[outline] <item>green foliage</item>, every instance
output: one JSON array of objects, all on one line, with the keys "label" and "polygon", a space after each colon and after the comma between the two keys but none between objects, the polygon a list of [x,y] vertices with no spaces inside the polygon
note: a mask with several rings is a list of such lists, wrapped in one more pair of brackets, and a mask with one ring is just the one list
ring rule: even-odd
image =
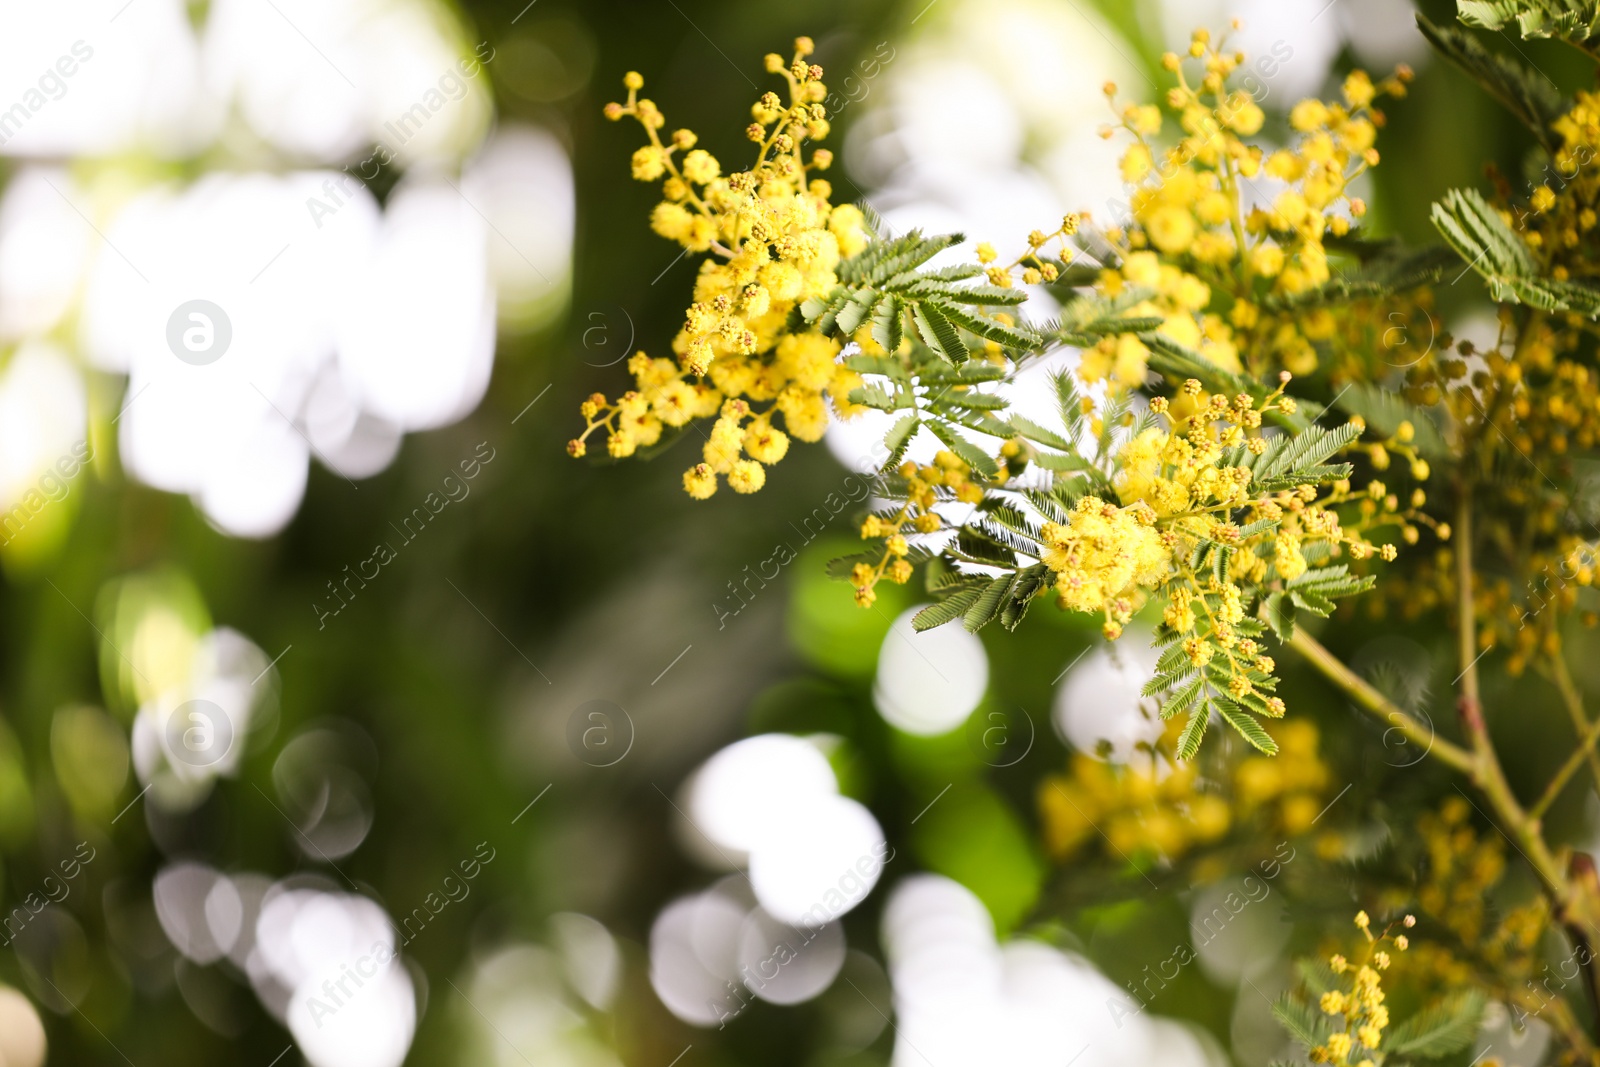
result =
[{"label": "green foliage", "polygon": [[1567,102],[1545,76],[1511,57],[1491,52],[1471,34],[1458,27],[1437,25],[1419,13],[1416,18],[1419,29],[1434,48],[1472,78],[1533,133],[1547,152],[1555,152],[1560,140],[1553,131],[1552,124],[1567,108]]},{"label": "green foliage", "polygon": [[1355,382],[1343,389],[1337,400],[1337,406],[1350,413],[1361,417],[1375,430],[1387,437],[1396,436],[1402,423],[1410,422],[1414,435],[1411,445],[1419,454],[1431,461],[1448,460],[1452,454],[1449,446],[1431,411],[1411,404],[1398,392],[1373,383]]},{"label": "green foliage", "polygon": [[1359,428],[1348,423],[1331,432],[1313,424],[1297,434],[1285,434],[1272,438],[1264,452],[1252,458],[1240,457],[1239,464],[1251,469],[1254,475],[1252,486],[1256,491],[1271,492],[1306,484],[1321,484],[1348,477],[1351,472],[1350,464],[1327,465],[1325,461],[1360,435]]},{"label": "green foliage", "polygon": [[1376,580],[1374,576],[1349,576],[1347,567],[1341,564],[1314,569],[1286,583],[1285,592],[1296,607],[1323,617],[1330,615],[1335,606],[1334,599],[1360,594],[1371,588]]},{"label": "green foliage", "polygon": [[1431,216],[1434,225],[1465,262],[1488,283],[1491,298],[1498,302],[1521,303],[1545,311],[1573,310],[1592,317],[1600,314],[1600,290],[1572,282],[1543,277],[1528,247],[1481,194],[1468,188],[1449,191],[1442,201],[1434,203]]},{"label": "green foliage", "polygon": [[1271,592],[1264,600],[1261,614],[1279,640],[1286,643],[1293,637],[1296,613],[1294,600],[1288,595],[1280,591]]},{"label": "green foliage", "polygon": [[[1020,567],[1015,562],[1018,553],[1036,557],[1041,547],[1022,525],[1010,526],[993,519],[975,519],[959,531],[956,543],[948,554],[958,560],[981,565],[1015,567],[1011,572],[995,577],[971,576],[930,586],[928,590],[940,600],[919,612],[913,621],[916,631],[931,629],[960,618],[965,628],[974,633],[998,619],[1007,631],[1014,631],[1026,615],[1032,602],[1050,582],[1049,570],[1042,562]],[[1009,513],[1023,523],[1027,522],[1018,512]]]},{"label": "green foliage", "polygon": [[1321,1045],[1332,1031],[1329,1017],[1299,998],[1286,993],[1273,1003],[1272,1009],[1274,1017],[1287,1029],[1293,1038],[1309,1049]]},{"label": "green foliage", "polygon": [[1397,1024],[1386,1036],[1385,1047],[1391,1055],[1435,1059],[1453,1055],[1467,1049],[1478,1031],[1486,1005],[1486,998],[1481,990],[1471,989],[1448,997]]},{"label": "green foliage", "polygon": [[[973,444],[948,422],[934,419],[926,422],[927,426],[941,442],[975,470],[986,477],[994,477],[998,472],[998,467],[993,458]],[[947,409],[938,412],[959,423],[961,420],[952,417]]]},{"label": "green foliage", "polygon": [[1058,321],[1041,326],[1040,332],[1063,344],[1081,348],[1093,345],[1103,336],[1121,333],[1144,333],[1159,329],[1163,320],[1157,317],[1126,316],[1127,310],[1151,297],[1151,291],[1140,287],[1129,287],[1114,298],[1107,299],[1096,294],[1076,293],[1064,304]]},{"label": "green foliage", "polygon": [[[1194,663],[1184,644],[1189,635],[1164,625],[1158,631],[1156,645],[1162,649],[1154,677],[1144,686],[1143,696],[1163,695],[1160,711],[1163,720],[1187,714],[1187,722],[1180,737],[1177,754],[1179,759],[1190,759],[1197,753],[1213,712],[1237,732],[1249,745],[1270,756],[1279,749],[1255,717],[1277,718],[1281,715],[1268,704],[1269,696],[1277,687],[1277,678],[1256,668],[1252,656],[1216,655],[1202,665]],[[1234,626],[1240,638],[1257,638],[1265,632],[1264,624],[1247,617]],[[1206,591],[1201,596],[1210,612],[1220,613],[1223,601],[1222,594]],[[1246,690],[1239,683],[1249,683]]]},{"label": "green foliage", "polygon": [[821,333],[848,339],[870,321],[873,339],[888,352],[896,352],[905,333],[910,333],[947,363],[957,366],[966,363],[971,354],[962,332],[1020,351],[1034,349],[1040,341],[1034,332],[1003,323],[981,310],[991,306],[1014,306],[1027,300],[1024,290],[969,282],[983,273],[977,265],[963,265],[932,270],[919,269],[939,253],[966,240],[961,233],[926,237],[916,229],[897,239],[874,242],[838,267],[839,285],[826,296],[809,299],[801,305],[801,315]]},{"label": "green foliage", "polygon": [[884,444],[886,458],[881,468],[888,470],[898,465],[919,429],[925,427],[953,452],[990,477],[999,471],[992,457],[969,441],[963,429],[998,437],[1012,437],[1019,431],[998,414],[1004,407],[1003,399],[974,387],[1004,378],[1004,369],[985,363],[949,364],[940,352],[914,341],[908,357],[856,355],[846,357],[843,365],[864,375],[876,375],[888,380],[885,385],[872,383],[853,389],[850,401],[888,412],[907,412],[885,433]]},{"label": "green foliage", "polygon": [[1588,41],[1600,32],[1600,3],[1595,0],[1457,0],[1458,16],[1465,24],[1499,32],[1513,27],[1525,38],[1547,37],[1560,39],[1576,44]]}]

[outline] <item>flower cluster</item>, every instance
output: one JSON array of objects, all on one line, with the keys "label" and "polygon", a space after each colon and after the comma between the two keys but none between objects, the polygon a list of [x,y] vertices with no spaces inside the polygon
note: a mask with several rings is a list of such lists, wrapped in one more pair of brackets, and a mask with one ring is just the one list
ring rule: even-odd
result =
[{"label": "flower cluster", "polygon": [[[1405,524],[1412,512],[1376,480],[1358,492],[1343,475],[1349,468],[1321,465],[1328,456],[1357,439],[1365,424],[1356,419],[1338,432],[1311,427],[1299,435],[1266,435],[1265,420],[1295,416],[1297,403],[1283,393],[1292,376],[1281,371],[1278,387],[1259,400],[1247,394],[1205,393],[1199,380],[1189,379],[1174,398],[1156,396],[1137,420],[1124,405],[1098,409],[1060,381],[1065,440],[1087,427],[1102,441],[1097,459],[1064,459],[1037,446],[1025,433],[1004,442],[990,478],[975,477],[971,463],[949,451],[928,467],[903,466],[900,484],[886,487],[900,507],[867,518],[862,537],[882,540],[880,549],[856,558],[849,573],[859,604],[871,604],[875,582],[908,580],[914,551],[948,554],[956,576],[935,589],[947,602],[919,625],[961,617],[974,629],[1004,609],[1013,626],[1032,598],[1053,589],[1058,608],[1100,616],[1106,638],[1116,640],[1136,613],[1153,599],[1163,605],[1162,642],[1177,643],[1181,661],[1164,659],[1160,682],[1186,697],[1162,714],[1174,715],[1212,694],[1269,719],[1287,710],[1276,690],[1276,664],[1263,643],[1259,608],[1267,596],[1293,596],[1321,614],[1332,607],[1329,599],[1365,588],[1335,560],[1395,559],[1396,546],[1372,540],[1380,527]],[[1012,484],[1035,463],[1071,473],[1044,494]],[[958,528],[953,544],[935,507],[953,499],[978,506]],[[963,574],[963,563],[1013,568],[1014,578],[991,579]],[[1271,737],[1251,729],[1250,742],[1270,753]],[[1193,714],[1196,744],[1207,714]],[[1037,512],[1036,523],[1020,507]]]},{"label": "flower cluster", "polygon": [[1324,1014],[1335,1017],[1335,1028],[1322,1045],[1310,1049],[1311,1061],[1342,1067],[1375,1067],[1372,1055],[1377,1053],[1390,1020],[1380,974],[1391,966],[1392,958],[1383,945],[1391,942],[1397,951],[1404,952],[1410,945],[1406,934],[1390,934],[1394,926],[1413,927],[1417,920],[1409,915],[1376,937],[1373,933],[1369,916],[1362,910],[1353,920],[1366,939],[1363,962],[1354,965],[1342,955],[1333,955],[1329,961],[1330,969],[1348,983],[1347,988],[1332,989],[1322,994],[1318,1005]]},{"label": "flower cluster", "polygon": [[907,534],[933,535],[943,527],[943,521],[936,509],[938,504],[954,501],[973,505],[983,498],[982,484],[972,478],[972,468],[952,452],[940,450],[930,465],[902,464],[897,473],[901,482],[895,487],[903,501],[899,508],[882,514],[871,514],[861,523],[860,534],[863,539],[882,541],[882,550],[875,562],[856,562],[850,573],[850,581],[855,590],[855,601],[862,606],[871,606],[876,600],[875,585],[884,579],[903,585],[912,578],[911,547]]},{"label": "flower cluster", "polygon": [[1173,762],[1179,724],[1174,723],[1148,753],[1138,753],[1127,766],[1116,766],[1084,753],[1073,753],[1068,773],[1047,778],[1039,786],[1037,796],[1047,851],[1060,862],[1072,857],[1094,842],[1106,841],[1114,858],[1130,858],[1152,853],[1171,863],[1196,849],[1216,845],[1238,824],[1245,823],[1262,832],[1294,837],[1308,832],[1321,809],[1330,771],[1318,754],[1319,738],[1315,725],[1304,721],[1278,723],[1272,728],[1281,749],[1278,757],[1250,755],[1234,762],[1226,773],[1227,790],[1207,782],[1194,762]]},{"label": "flower cluster", "polygon": [[[1166,150],[1156,144],[1165,122],[1159,106],[1129,103],[1117,111],[1118,125],[1134,138],[1121,161],[1122,178],[1133,186],[1128,224],[1103,231],[1116,261],[1099,275],[1098,290],[1113,298],[1129,291],[1145,295],[1129,312],[1163,319],[1159,332],[1226,370],[1266,375],[1280,369],[1307,376],[1332,359],[1342,335],[1339,320],[1327,307],[1293,308],[1292,301],[1330,279],[1327,239],[1343,237],[1367,210],[1361,198],[1349,196],[1349,185],[1379,159],[1374,143],[1384,115],[1372,106],[1379,95],[1403,95],[1411,74],[1405,67],[1379,85],[1359,70],[1344,80],[1342,104],[1305,99],[1290,111],[1290,124],[1300,137],[1291,147],[1270,151],[1244,140],[1260,132],[1265,116],[1250,94],[1228,84],[1246,57],[1197,29],[1185,58],[1168,52],[1162,64],[1177,80],[1164,102],[1177,115],[1180,137]],[[1108,379],[1116,388],[1136,388],[1144,383],[1149,351],[1139,336],[1108,333],[1085,356],[1082,373],[1090,380]],[[1267,199],[1264,187],[1281,187],[1268,206],[1245,210],[1246,201]],[[1360,329],[1352,340],[1365,347],[1371,338]],[[1117,87],[1107,84],[1107,96],[1114,99]]]},{"label": "flower cluster", "polygon": [[1085,496],[1078,501],[1067,522],[1045,522],[1040,530],[1044,548],[1040,560],[1054,573],[1058,602],[1063,609],[1106,615],[1108,630],[1119,629],[1131,617],[1141,590],[1152,588],[1169,574],[1172,550],[1155,526],[1156,513],[1141,501],[1121,508],[1097,497]]},{"label": "flower cluster", "polygon": [[[1375,160],[1376,96],[1403,92],[1403,74],[1379,86],[1360,73],[1346,80],[1344,104],[1301,103],[1290,117],[1301,142],[1276,154],[1243,142],[1265,121],[1256,103],[1226,85],[1241,58],[1199,32],[1190,51],[1202,68],[1192,82],[1181,59],[1168,56],[1183,137],[1155,163],[1160,109],[1133,104],[1121,116],[1136,140],[1123,169],[1139,186],[1129,229],[1086,236],[1078,214],[1028,235],[1026,252],[1007,264],[985,243],[972,264],[922,268],[962,237],[871,236],[859,211],[830,205],[828,184],[812,176],[829,158],[803,145],[828,133],[809,41],[800,39],[792,64],[768,58],[790,87],[787,106],[770,94],[757,103],[749,135],[760,146],[752,168],[727,177],[686,131],[661,141],[662,117],[630,74],[628,99],[607,112],[639,118],[650,139],[633,161],[641,180],[665,179],[654,228],[693,251],[709,250],[685,324],[673,342],[677,362],[637,355],[629,362],[639,388],[612,402],[597,394],[583,406],[588,428],[570,450],[603,427],[611,455],[625,456],[698,418],[715,418],[682,485],[697,500],[712,496],[724,481],[738,493],[758,491],[793,439],[817,440],[831,416],[871,407],[896,417],[884,441],[887,506],[859,525],[868,550],[833,566],[869,607],[878,582],[907,583],[920,562],[938,557],[928,587],[939,601],[915,625],[1017,626],[1035,598],[1053,591],[1059,608],[1097,615],[1112,640],[1147,603],[1162,608],[1163,684],[1173,696],[1162,715],[1189,713],[1179,756],[1192,756],[1212,715],[1219,715],[1264,753],[1275,743],[1251,717],[1281,718],[1274,661],[1262,641],[1268,625],[1286,640],[1297,608],[1322,615],[1372,582],[1340,560],[1395,559],[1397,541],[1414,541],[1426,495],[1393,493],[1378,479],[1356,488],[1336,454],[1357,448],[1377,471],[1400,455],[1420,481],[1428,463],[1400,431],[1359,444],[1360,419],[1330,431],[1289,397],[1283,330],[1320,340],[1330,308],[1281,305],[1330,279],[1324,236],[1345,234],[1364,208],[1346,189]],[[1076,374],[1056,379],[1060,430],[1027,420],[986,383],[1008,383],[1028,359],[1064,342],[1084,352]],[[1006,310],[1028,299],[1018,284],[1084,286],[1063,308],[1063,323],[1040,327]],[[1180,389],[1137,412],[1133,387],[1144,388],[1155,345],[1194,375],[1162,370]],[[1284,182],[1270,209],[1243,210],[1247,182]],[[946,447],[930,465],[904,462],[913,439],[928,432]],[[1076,258],[1103,236],[1115,254],[1098,274]],[[1075,384],[1110,377],[1121,385],[1093,403]],[[1234,373],[1202,383],[1212,367]]]},{"label": "flower cluster", "polygon": [[[1170,429],[1150,428],[1133,437],[1118,454],[1115,484],[1126,507],[1147,517],[1171,563],[1157,577],[1168,597],[1163,621],[1176,632],[1189,635],[1184,646],[1191,662],[1202,667],[1219,652],[1233,659],[1239,651],[1270,675],[1272,662],[1256,655],[1256,643],[1238,638],[1237,629],[1249,600],[1246,590],[1272,580],[1293,581],[1304,576],[1314,561],[1328,561],[1346,551],[1355,559],[1396,557],[1393,544],[1375,546],[1367,537],[1376,510],[1372,499],[1385,500],[1382,483],[1373,483],[1356,506],[1357,515],[1347,518],[1339,508],[1354,498],[1348,481],[1337,481],[1325,495],[1309,480],[1262,493],[1253,482],[1254,472],[1240,461],[1266,452],[1267,442],[1259,433],[1263,416],[1274,411],[1293,414],[1296,402],[1281,394],[1290,377],[1283,371],[1279,388],[1259,404],[1243,393],[1230,398],[1214,393],[1202,404],[1200,382],[1186,381],[1177,405],[1156,397],[1152,410],[1172,416]],[[1232,557],[1225,577],[1203,577],[1182,563],[1205,541],[1228,546]],[[1107,612],[1107,636],[1115,636],[1134,604],[1119,604]],[[1176,417],[1175,408],[1187,408],[1188,417]]]},{"label": "flower cluster", "polygon": [[[1078,233],[1083,217],[1075,212],[1064,216],[1061,224],[1054,232],[1047,234],[1039,230],[1031,231],[1027,239],[1027,250],[1009,264],[998,264],[998,253],[990,242],[982,242],[976,247],[978,261],[985,266],[985,274],[990,284],[1004,288],[1016,284],[1020,270],[1020,280],[1027,285],[1055,282],[1060,276],[1059,263],[1071,263],[1077,252],[1067,241]],[[1053,244],[1057,247],[1056,255],[1052,256],[1047,253]]]},{"label": "flower cluster", "polygon": [[[1522,233],[1528,246],[1551,264],[1553,276],[1560,280],[1597,276],[1595,253],[1600,237],[1596,207],[1600,192],[1600,177],[1592,166],[1600,156],[1600,93],[1580,90],[1575,96],[1572,108],[1550,125],[1562,142],[1554,156],[1554,177],[1531,190],[1524,206],[1507,207],[1513,217],[1505,220]],[[1502,185],[1501,194],[1510,200],[1510,186]]]},{"label": "flower cluster", "polygon": [[1452,795],[1436,811],[1424,812],[1416,823],[1417,838],[1422,850],[1420,884],[1396,886],[1391,894],[1397,907],[1410,895],[1439,936],[1417,945],[1398,970],[1408,989],[1435,994],[1473,987],[1483,988],[1495,999],[1507,1002],[1520,1016],[1540,1015],[1564,1032],[1576,1029],[1570,1006],[1556,998],[1549,984],[1575,984],[1576,967],[1555,968],[1541,959],[1541,948],[1551,927],[1550,905],[1538,895],[1514,906],[1500,897],[1506,870],[1505,839],[1496,831],[1480,833],[1471,823],[1471,808],[1464,797]]},{"label": "flower cluster", "polygon": [[791,436],[810,443],[821,439],[829,420],[827,397],[843,410],[859,378],[836,365],[840,343],[815,333],[790,331],[791,314],[800,302],[833,290],[839,261],[862,251],[870,237],[863,214],[852,205],[833,206],[831,184],[817,175],[833,162],[829,150],[806,148],[829,134],[821,67],[805,61],[814,49],[810,38],[799,38],[791,63],[769,54],[765,66],[787,83],[787,101],[768,91],[754,105],[747,135],[758,147],[750,168],[725,175],[720,161],[697,145],[695,133],[681,128],[662,140],[665,118],[651,100],[637,96],[644,80],[636,72],[626,75],[627,102],[606,105],[607,118],[635,117],[650,141],[632,156],[634,178],[662,182],[663,199],[651,212],[652,229],[692,253],[712,252],[701,264],[685,323],[671,344],[677,362],[638,354],[628,363],[637,387],[613,401],[597,393],[582,405],[586,429],[567,446],[570,455],[584,456],[590,435],[603,431],[609,455],[620,458],[657,443],[666,428],[679,429],[696,419],[717,416],[698,463],[684,475],[685,490],[698,500],[711,496],[723,477],[736,492],[754,492],[765,483],[765,467],[783,459]]}]

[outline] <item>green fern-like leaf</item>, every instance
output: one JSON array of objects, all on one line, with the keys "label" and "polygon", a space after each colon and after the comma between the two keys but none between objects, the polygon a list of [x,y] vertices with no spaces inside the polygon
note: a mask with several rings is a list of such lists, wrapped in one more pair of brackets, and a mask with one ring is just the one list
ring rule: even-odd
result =
[{"label": "green fern-like leaf", "polygon": [[1021,622],[1038,593],[1052,581],[1052,574],[1046,565],[1038,563],[1017,572],[1008,594],[1008,600],[1001,613],[1001,625],[1009,631],[1014,631]]},{"label": "green fern-like leaf", "polygon": [[1189,719],[1179,738],[1176,755],[1179,760],[1188,760],[1193,758],[1198,752],[1204,737],[1210,714],[1209,705],[1203,704],[1190,712]]},{"label": "green fern-like leaf", "polygon": [[1193,710],[1202,693],[1204,685],[1204,678],[1196,674],[1190,682],[1174,690],[1162,704],[1160,710],[1160,717],[1165,720]]},{"label": "green fern-like leaf", "polygon": [[930,421],[926,425],[949,449],[975,470],[987,478],[992,478],[998,474],[998,467],[993,458],[968,440],[952,427],[939,421]]},{"label": "green fern-like leaf", "polygon": [[1034,443],[1065,452],[1070,451],[1074,448],[1073,444],[1059,434],[1040,425],[1027,418],[1013,413],[1007,416],[1007,421],[1024,437]]},{"label": "green fern-like leaf", "polygon": [[898,351],[903,339],[903,307],[901,301],[892,294],[887,294],[874,310],[872,318],[873,338],[886,352],[893,353]]},{"label": "green fern-like leaf", "polygon": [[1560,139],[1552,129],[1552,124],[1567,108],[1560,94],[1543,75],[1508,56],[1491,52],[1471,34],[1455,26],[1439,26],[1418,12],[1416,19],[1420,31],[1435,49],[1475,80],[1532,132],[1547,152],[1553,153],[1560,147]]},{"label": "green fern-like leaf", "polygon": [[1481,1023],[1486,1001],[1482,990],[1470,990],[1446,998],[1396,1025],[1385,1036],[1383,1049],[1391,1055],[1435,1059],[1456,1054],[1468,1048],[1476,1035]]},{"label": "green fern-like leaf", "polygon": [[919,418],[914,412],[903,417],[894,424],[887,433],[883,441],[886,451],[886,458],[882,466],[886,470],[899,466],[919,426]]},{"label": "green fern-like leaf", "polygon": [[947,361],[956,365],[964,364],[969,358],[970,353],[958,330],[953,323],[936,309],[920,302],[914,309],[913,316],[923,342]]},{"label": "green fern-like leaf", "polygon": [[880,386],[869,384],[853,388],[849,394],[849,400],[853,403],[871,407],[887,412],[892,412],[907,405],[901,401],[904,394],[897,393],[891,394]]},{"label": "green fern-like leaf", "polygon": [[1272,1005],[1273,1015],[1289,1032],[1294,1039],[1308,1049],[1321,1045],[1332,1029],[1327,1017],[1305,1002],[1289,994],[1283,994]]},{"label": "green fern-like leaf", "polygon": [[1273,592],[1264,600],[1263,613],[1275,635],[1283,642],[1288,642],[1292,638],[1295,624],[1294,601],[1281,592]]},{"label": "green fern-like leaf", "polygon": [[1398,432],[1401,423],[1409,421],[1414,430],[1413,447],[1423,456],[1433,462],[1448,460],[1452,453],[1441,429],[1427,409],[1420,408],[1408,402],[1399,393],[1371,383],[1356,382],[1344,389],[1338,398],[1338,407],[1353,414],[1359,415],[1374,429],[1386,436],[1392,436]]},{"label": "green fern-like leaf", "polygon": [[1277,755],[1278,746],[1255,717],[1232,700],[1221,696],[1212,698],[1211,704],[1226,722],[1257,750],[1267,755]]},{"label": "green fern-like leaf", "polygon": [[1317,466],[1354,440],[1361,432],[1357,425],[1347,424],[1331,431],[1318,426],[1312,426],[1297,434],[1280,436],[1274,439],[1252,465],[1256,483],[1269,482],[1278,479],[1291,478],[1297,473]]},{"label": "green fern-like leaf", "polygon": [[1341,565],[1314,568],[1286,583],[1284,588],[1294,605],[1325,618],[1335,607],[1335,599],[1368,591],[1376,581],[1374,576],[1357,577],[1348,574],[1346,565]]},{"label": "green fern-like leaf", "polygon": [[978,305],[1016,306],[1027,302],[1027,291],[1014,287],[1004,287],[984,284],[971,286],[942,286],[938,292],[953,302]]},{"label": "green fern-like leaf", "polygon": [[921,610],[913,619],[913,630],[920,632],[935,628],[962,617],[981,595],[988,583],[987,579],[969,579],[949,588],[942,600]]},{"label": "green fern-like leaf", "polygon": [[1571,310],[1593,317],[1600,314],[1600,289],[1573,282],[1542,277],[1529,249],[1493,207],[1475,190],[1450,190],[1442,201],[1434,203],[1431,216],[1435,226],[1468,266],[1487,282],[1492,299],[1506,303],[1519,303],[1547,311]]},{"label": "green fern-like leaf", "polygon": [[899,238],[873,241],[857,255],[841,262],[837,270],[838,277],[845,283],[877,285],[898,274],[912,270],[931,259],[940,252],[965,240],[964,235],[954,234],[926,237],[918,230],[913,230]]},{"label": "green fern-like leaf", "polygon": [[1553,37],[1581,45],[1600,34],[1600,3],[1595,0],[1457,0],[1458,16],[1465,24],[1498,32],[1513,28],[1525,38]]},{"label": "green fern-like leaf", "polygon": [[1026,351],[1042,345],[1041,339],[1032,332],[1005,324],[970,311],[954,302],[939,301],[934,304],[941,315],[977,336],[1009,348]]},{"label": "green fern-like leaf", "polygon": [[1051,374],[1051,381],[1057,400],[1057,407],[1068,439],[1076,439],[1079,435],[1085,419],[1081,394],[1078,392],[1072,373],[1063,371]]},{"label": "green fern-like leaf", "polygon": [[970,632],[976,632],[998,617],[1005,603],[1013,581],[1013,576],[1009,574],[993,578],[963,615],[963,625]]}]

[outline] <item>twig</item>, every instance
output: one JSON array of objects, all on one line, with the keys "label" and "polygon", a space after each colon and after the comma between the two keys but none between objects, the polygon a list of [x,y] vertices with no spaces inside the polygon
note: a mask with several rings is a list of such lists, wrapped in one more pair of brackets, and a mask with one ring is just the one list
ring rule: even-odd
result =
[{"label": "twig", "polygon": [[1600,754],[1596,753],[1594,746],[1595,739],[1590,732],[1593,728],[1587,719],[1582,696],[1572,677],[1563,655],[1559,652],[1551,657],[1550,676],[1560,693],[1572,720],[1580,747],[1586,754],[1596,785],[1600,788]]},{"label": "twig", "polygon": [[1473,590],[1473,526],[1470,487],[1459,486],[1453,538],[1457,568],[1457,613],[1458,649],[1463,669],[1460,676],[1461,694],[1457,703],[1462,726],[1471,743],[1471,777],[1493,809],[1503,830],[1532,866],[1560,912],[1566,911],[1571,893],[1563,870],[1544,841],[1537,822],[1522,809],[1507,781],[1483,715],[1479,677]]},{"label": "twig", "polygon": [[1475,766],[1472,754],[1455,743],[1437,737],[1431,729],[1397,706],[1390,699],[1348,668],[1343,662],[1307,632],[1303,626],[1296,625],[1289,645],[1361,708],[1405,734],[1408,739],[1420,745],[1443,762],[1470,777]]},{"label": "twig", "polygon": [[1477,664],[1473,580],[1473,533],[1470,485],[1464,483],[1458,486],[1454,540],[1457,569],[1457,625],[1462,669],[1459,707],[1463,726],[1472,740],[1475,766],[1473,780],[1492,807],[1503,832],[1533,868],[1553,906],[1554,914],[1576,946],[1582,947],[1589,956],[1585,972],[1585,989],[1593,1012],[1600,1017],[1600,981],[1596,981],[1600,962],[1593,957],[1591,935],[1599,933],[1596,922],[1600,907],[1591,865],[1589,878],[1570,879],[1545,842],[1539,819],[1522,809],[1508,783],[1483,716]]},{"label": "twig", "polygon": [[1600,719],[1590,724],[1584,720],[1581,697],[1572,686],[1571,678],[1558,654],[1555,658],[1565,682],[1557,681],[1579,730],[1579,744],[1550,781],[1541,797],[1528,811],[1529,818],[1538,819],[1543,816],[1587,758],[1596,777],[1600,782],[1600,766],[1597,766],[1596,742],[1600,740]]}]

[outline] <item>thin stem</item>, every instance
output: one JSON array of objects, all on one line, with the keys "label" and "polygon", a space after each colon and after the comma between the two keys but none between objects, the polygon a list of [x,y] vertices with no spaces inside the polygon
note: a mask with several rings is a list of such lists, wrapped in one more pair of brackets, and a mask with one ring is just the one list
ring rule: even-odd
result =
[{"label": "thin stem", "polygon": [[1595,744],[1600,738],[1600,720],[1595,720],[1580,737],[1580,745],[1571,754],[1548,784],[1544,793],[1536,803],[1528,809],[1528,816],[1533,819],[1540,819],[1557,798],[1587,757],[1592,764],[1595,758]]},{"label": "thin stem", "polygon": [[1583,698],[1572,677],[1562,654],[1558,652],[1551,657],[1550,676],[1560,693],[1572,720],[1580,745],[1580,751],[1586,755],[1595,782],[1600,788],[1600,756],[1595,750],[1596,735],[1590,732],[1595,729],[1589,722],[1584,709]]},{"label": "thin stem", "polygon": [[1247,241],[1242,220],[1238,187],[1232,163],[1225,151],[1221,153],[1223,193],[1227,196],[1230,206],[1230,224],[1239,253],[1239,279],[1240,287],[1237,294],[1240,299],[1247,299],[1250,295],[1252,266],[1247,248]]},{"label": "thin stem", "polygon": [[1478,660],[1473,592],[1473,534],[1470,484],[1463,483],[1458,486],[1454,539],[1457,568],[1457,597],[1459,648],[1463,665],[1459,706],[1463,726],[1472,740],[1475,766],[1472,778],[1493,809],[1500,828],[1534,870],[1553,906],[1554,915],[1575,945],[1590,953],[1585,972],[1585,988],[1592,1010],[1600,1017],[1600,985],[1596,972],[1600,965],[1592,953],[1592,935],[1600,934],[1596,919],[1600,912],[1594,887],[1581,878],[1570,879],[1545,841],[1540,820],[1522,809],[1506,779],[1483,716],[1477,665]]},{"label": "thin stem", "polygon": [[1475,764],[1472,754],[1460,746],[1436,736],[1432,728],[1407,713],[1364,679],[1354,673],[1337,657],[1307,632],[1303,626],[1296,626],[1288,645],[1361,708],[1396,729],[1440,760],[1463,774],[1473,775]]},{"label": "thin stem", "polygon": [[1533,867],[1564,920],[1573,894],[1564,872],[1544,840],[1537,820],[1530,817],[1521,807],[1507,781],[1482,712],[1473,592],[1473,522],[1470,488],[1464,484],[1459,487],[1453,537],[1457,567],[1458,648],[1463,669],[1459,678],[1461,689],[1458,705],[1462,726],[1472,745],[1471,777],[1493,809],[1503,831]]},{"label": "thin stem", "polygon": [[1476,629],[1474,618],[1472,556],[1472,512],[1469,491],[1463,486],[1458,493],[1454,542],[1457,567],[1458,648],[1463,669],[1458,679],[1463,687],[1458,707],[1462,722],[1480,764],[1495,758],[1492,742],[1483,719],[1477,664],[1480,655],[1476,648]]}]

